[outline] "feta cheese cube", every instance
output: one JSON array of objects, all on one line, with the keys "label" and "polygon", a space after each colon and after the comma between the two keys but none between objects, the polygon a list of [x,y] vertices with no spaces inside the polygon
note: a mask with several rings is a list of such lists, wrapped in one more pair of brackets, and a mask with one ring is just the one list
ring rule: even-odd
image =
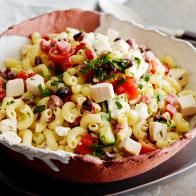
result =
[{"label": "feta cheese cube", "polygon": [[6,85],[6,96],[9,97],[15,97],[20,96],[24,94],[24,83],[23,79],[16,79],[12,80],[9,80]]},{"label": "feta cheese cube", "polygon": [[29,91],[34,95],[40,95],[39,87],[37,86],[41,85],[43,89],[44,88],[45,88],[44,78],[40,75],[38,74],[34,76],[27,79],[26,81],[27,91]]},{"label": "feta cheese cube", "polygon": [[17,130],[17,123],[16,119],[3,119],[5,120],[1,120],[0,123],[0,132],[2,132],[2,133],[7,131],[11,131],[16,132]]},{"label": "feta cheese cube", "polygon": [[115,96],[114,91],[112,84],[108,83],[98,83],[100,84],[96,84],[92,86],[91,87],[91,91],[93,98],[97,103],[112,99]]},{"label": "feta cheese cube", "polygon": [[159,122],[150,122],[149,127],[150,137],[152,141],[158,141],[166,139],[167,135],[167,125]]},{"label": "feta cheese cube", "polygon": [[62,136],[67,136],[69,130],[71,130],[71,128],[67,127],[59,126],[55,128],[55,133],[56,131],[57,135]]},{"label": "feta cheese cube", "polygon": [[93,46],[95,50],[97,55],[99,55],[113,51],[112,50],[112,49],[109,42],[108,37],[105,36],[100,34],[96,34],[94,44],[93,42]]},{"label": "feta cheese cube", "polygon": [[125,101],[125,97],[124,94],[122,95],[116,96],[112,99],[108,101],[108,108],[111,113],[111,117],[115,119],[116,119],[120,116],[121,116],[127,112],[127,111],[131,109],[130,108],[129,104]]},{"label": "feta cheese cube", "polygon": [[125,68],[125,73],[126,75],[131,77],[133,76],[134,78],[139,80],[146,72],[148,70],[149,64],[145,62],[141,59],[139,60],[142,62],[138,63],[137,63],[133,61],[134,62],[132,67],[127,68],[126,70]]},{"label": "feta cheese cube", "polygon": [[22,139],[17,135],[17,133],[10,131],[5,131],[5,133],[4,131],[2,135],[9,141],[14,144],[16,144],[21,143]]},{"label": "feta cheese cube", "polygon": [[196,102],[193,96],[194,95],[189,94],[189,95],[182,96],[178,98],[178,101],[180,105],[181,111],[183,116],[188,116],[192,115],[196,113]]},{"label": "feta cheese cube", "polygon": [[95,39],[94,34],[95,33],[90,32],[92,33],[85,33],[82,41],[83,42],[90,46],[92,46],[94,42]]},{"label": "feta cheese cube", "polygon": [[136,104],[135,109],[138,113],[140,119],[144,120],[148,118],[149,117],[148,108],[146,104],[142,102],[138,104]]},{"label": "feta cheese cube", "polygon": [[120,145],[121,148],[126,152],[133,155],[139,155],[142,147],[140,143],[135,141],[136,140],[130,139],[132,138],[127,138],[127,139],[123,141]]},{"label": "feta cheese cube", "polygon": [[125,53],[129,50],[130,47],[128,43],[127,43],[122,39],[121,39],[117,41],[112,44],[112,50],[115,51],[119,51],[124,54]]}]

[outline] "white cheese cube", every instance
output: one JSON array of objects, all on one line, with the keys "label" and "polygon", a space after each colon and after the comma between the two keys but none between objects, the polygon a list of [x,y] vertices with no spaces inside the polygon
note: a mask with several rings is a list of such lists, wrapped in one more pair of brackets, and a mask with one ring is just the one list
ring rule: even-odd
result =
[{"label": "white cheese cube", "polygon": [[122,95],[116,96],[112,99],[108,101],[108,108],[111,113],[111,117],[115,119],[116,119],[120,116],[121,116],[127,112],[127,111],[131,109],[130,108],[129,104],[125,101],[125,96],[124,94]]},{"label": "white cheese cube", "polygon": [[0,123],[0,132],[2,132],[2,133],[7,131],[11,131],[16,132],[17,130],[17,121],[14,119],[3,119],[5,120],[1,120]]},{"label": "white cheese cube", "polygon": [[83,42],[90,46],[92,46],[94,42],[95,39],[94,34],[95,33],[90,32],[92,33],[85,33],[82,41]]},{"label": "white cheese cube", "polygon": [[24,83],[23,79],[16,79],[12,80],[9,80],[6,85],[6,96],[9,97],[15,97],[20,96],[24,94]]},{"label": "white cheese cube", "polygon": [[124,54],[125,53],[129,50],[130,47],[128,43],[127,43],[122,39],[121,39],[117,41],[112,44],[112,50],[115,51],[119,51]]},{"label": "white cheese cube", "polygon": [[146,72],[148,70],[149,64],[145,62],[141,59],[139,60],[140,62],[141,63],[133,61],[133,66],[126,69],[125,70],[125,74],[128,76],[132,77],[132,76],[136,79],[140,79]]},{"label": "white cheese cube", "polygon": [[139,155],[141,150],[141,146],[142,147],[140,143],[135,141],[136,140],[130,139],[132,138],[127,138],[127,139],[123,141],[120,145],[121,148],[126,152],[133,155]]},{"label": "white cheese cube", "polygon": [[27,79],[26,81],[27,91],[29,91],[34,95],[40,95],[40,91],[38,87],[40,85],[43,87],[41,88],[45,88],[44,78],[40,75],[38,74],[34,76]]},{"label": "white cheese cube", "polygon": [[189,94],[189,95],[182,96],[178,98],[178,101],[180,105],[182,114],[184,116],[188,116],[192,115],[196,113],[196,102],[193,96],[194,95]]},{"label": "white cheese cube", "polygon": [[159,122],[150,122],[149,127],[150,137],[152,141],[158,141],[166,139],[167,135],[167,125]]},{"label": "white cheese cube", "polygon": [[17,133],[10,131],[5,131],[5,133],[4,131],[2,135],[9,141],[14,144],[16,144],[21,143],[22,139],[17,135]]},{"label": "white cheese cube", "polygon": [[119,37],[119,33],[113,29],[109,28],[107,32],[107,36],[108,36],[110,41],[114,41],[115,39]]},{"label": "white cheese cube", "polygon": [[59,126],[55,128],[55,131],[58,136],[67,136],[69,130],[72,130],[70,129],[72,128]]},{"label": "white cheese cube", "polygon": [[104,36],[104,35],[97,33],[95,36],[95,40],[93,44],[93,46],[96,52],[96,54],[100,55],[103,54],[107,53],[112,51],[112,49],[109,42],[108,37]]},{"label": "white cheese cube", "polygon": [[108,83],[98,83],[100,84],[96,84],[92,86],[91,87],[91,91],[93,98],[97,103],[112,99],[115,96],[114,91],[112,84]]},{"label": "white cheese cube", "polygon": [[144,120],[148,118],[149,117],[148,108],[146,104],[142,102],[138,104],[136,104],[135,109],[138,113],[140,119]]}]

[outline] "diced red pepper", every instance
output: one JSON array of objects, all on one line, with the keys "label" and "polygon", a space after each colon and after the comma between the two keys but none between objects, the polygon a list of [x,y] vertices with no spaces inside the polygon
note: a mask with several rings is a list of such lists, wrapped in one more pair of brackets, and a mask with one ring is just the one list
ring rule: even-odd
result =
[{"label": "diced red pepper", "polygon": [[32,77],[36,75],[35,73],[29,73],[28,76],[28,78]]},{"label": "diced red pepper", "polygon": [[157,73],[156,72],[156,62],[153,58],[152,60],[149,61],[151,62],[149,62],[151,66],[150,72],[153,74]]},{"label": "diced red pepper", "polygon": [[94,140],[92,136],[93,135],[87,134],[83,137],[82,136],[81,143],[82,143],[89,146],[90,144],[91,146],[94,142]]},{"label": "diced red pepper", "polygon": [[67,70],[68,68],[73,66],[72,62],[69,56],[68,56],[61,62],[60,63],[60,64],[62,68],[63,71]]},{"label": "diced red pepper", "polygon": [[138,141],[141,143],[142,147],[140,153],[140,154],[144,154],[150,152],[151,152],[157,149],[156,146],[151,143],[145,143],[144,141],[140,140]]},{"label": "diced red pepper", "polygon": [[1,101],[5,98],[6,94],[5,90],[4,89],[0,89],[0,101]]},{"label": "diced red pepper", "polygon": [[2,80],[0,80],[0,89],[2,89],[4,84],[4,81]]},{"label": "diced red pepper", "polygon": [[75,47],[75,55],[80,49],[84,49],[82,48],[86,47],[86,43],[81,43]]},{"label": "diced red pepper", "polygon": [[170,112],[168,113],[172,116],[176,113],[176,109],[173,105],[169,104],[167,104],[165,110],[166,112]]},{"label": "diced red pepper", "polygon": [[44,52],[48,52],[50,50],[51,46],[51,42],[46,40],[42,40],[40,43],[40,47]]},{"label": "diced red pepper", "polygon": [[94,51],[90,49],[86,49],[85,52],[86,56],[88,60],[92,60],[92,59],[96,58],[96,55]]},{"label": "diced red pepper", "polygon": [[139,93],[139,91],[135,82],[133,78],[129,77],[126,77],[125,81],[122,84],[118,86],[116,86],[116,92],[118,95],[121,94],[126,93],[128,97],[129,100],[136,99],[134,98],[138,97]]},{"label": "diced red pepper", "polygon": [[89,146],[82,144],[80,144],[76,147],[75,152],[76,153],[84,155],[88,154],[92,154],[92,148]]},{"label": "diced red pepper", "polygon": [[63,62],[67,57],[67,55],[59,54],[57,50],[55,48],[51,48],[49,51],[49,53],[48,53],[50,58],[54,61],[54,62],[59,63]]},{"label": "diced red pepper", "polygon": [[89,134],[87,134],[82,137],[80,142],[77,146],[75,150],[76,153],[84,155],[87,154],[92,154],[92,144],[97,144],[98,142],[97,138],[95,138],[91,135]]},{"label": "diced red pepper", "polygon": [[2,80],[0,80],[0,101],[2,101],[6,95],[6,92],[4,88],[3,89],[4,81]]},{"label": "diced red pepper", "polygon": [[17,78],[21,78],[21,79],[25,80],[29,77],[28,76],[24,71],[22,71],[18,73]]}]

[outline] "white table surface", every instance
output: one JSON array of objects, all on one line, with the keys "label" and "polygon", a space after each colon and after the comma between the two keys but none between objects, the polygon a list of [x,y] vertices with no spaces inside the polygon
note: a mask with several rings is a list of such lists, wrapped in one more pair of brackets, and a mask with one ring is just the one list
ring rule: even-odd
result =
[{"label": "white table surface", "polygon": [[[36,16],[43,13],[53,11],[51,10],[74,8],[79,8],[84,9],[95,10],[97,0],[38,0],[0,0],[1,9],[0,16],[0,32],[4,31],[10,26],[18,23],[28,18]],[[147,187],[141,190],[135,191],[130,194],[125,195],[138,196],[196,196],[196,168],[194,168],[182,174],[149,187]],[[136,9],[140,9],[141,14],[145,14],[144,12],[148,13],[149,6],[147,7],[148,3],[152,7],[152,0],[146,0],[141,3],[146,2],[144,7],[144,11],[143,13],[139,6],[138,1],[134,0],[127,1],[127,5],[136,7]],[[186,24],[186,26],[193,30],[196,29],[196,16],[190,24]],[[153,22],[153,17],[152,13],[148,16],[148,21]],[[181,24],[177,20],[176,27],[182,28]],[[161,5],[162,1],[159,1],[160,5],[160,10],[167,12],[167,9],[161,9]],[[186,3],[192,3],[196,0],[186,0]],[[175,6],[178,6],[178,5],[171,3],[175,13]],[[166,24],[164,19],[160,17],[160,21],[164,22]],[[183,0],[179,0],[179,7],[182,3]],[[191,10],[190,15],[193,15],[193,12]],[[172,0],[167,0],[167,2],[172,2]],[[161,22],[157,22],[158,26]],[[157,19],[160,16],[156,16]],[[193,8],[196,9],[196,6]]]}]

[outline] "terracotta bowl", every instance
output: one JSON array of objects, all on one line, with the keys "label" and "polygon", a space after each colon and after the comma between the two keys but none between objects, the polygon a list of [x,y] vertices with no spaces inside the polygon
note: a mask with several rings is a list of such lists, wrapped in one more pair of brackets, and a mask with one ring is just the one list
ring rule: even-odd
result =
[{"label": "terracotta bowl", "polygon": [[[178,141],[173,144],[169,147],[146,154],[137,156],[130,156],[117,161],[102,161],[96,158],[92,158],[91,156],[82,156],[60,151],[56,152],[52,151],[38,149],[21,144],[14,144],[0,136],[0,149],[6,152],[9,156],[25,165],[49,175],[65,180],[86,183],[100,183],[121,180],[141,174],[157,166],[173,156],[195,137],[196,133],[195,123],[193,118],[192,123],[192,130],[186,134]],[[167,53],[176,60],[177,64],[187,69],[190,73],[190,82],[189,87],[196,90],[194,84],[196,84],[196,70],[193,66],[196,61],[196,50],[188,43],[171,38],[155,30],[150,29],[146,29],[139,25],[133,23],[122,21],[111,15],[102,15],[96,12],[76,10],[67,10],[63,11],[57,11],[47,14],[42,15],[24,22],[18,25],[10,27],[8,30],[1,34],[0,41],[0,49],[4,56],[0,56],[0,60],[11,55],[9,51],[13,51],[13,54],[18,53],[15,51],[20,46],[19,42],[16,47],[8,41],[20,37],[27,37],[34,32],[38,32],[42,34],[49,33],[57,33],[62,31],[67,27],[71,27],[79,29],[83,29],[88,32],[93,31],[106,32],[107,28],[113,28],[120,32],[123,38],[127,38],[134,37],[139,43],[151,48],[159,57]],[[10,49],[7,53],[4,49],[6,39]]]}]

